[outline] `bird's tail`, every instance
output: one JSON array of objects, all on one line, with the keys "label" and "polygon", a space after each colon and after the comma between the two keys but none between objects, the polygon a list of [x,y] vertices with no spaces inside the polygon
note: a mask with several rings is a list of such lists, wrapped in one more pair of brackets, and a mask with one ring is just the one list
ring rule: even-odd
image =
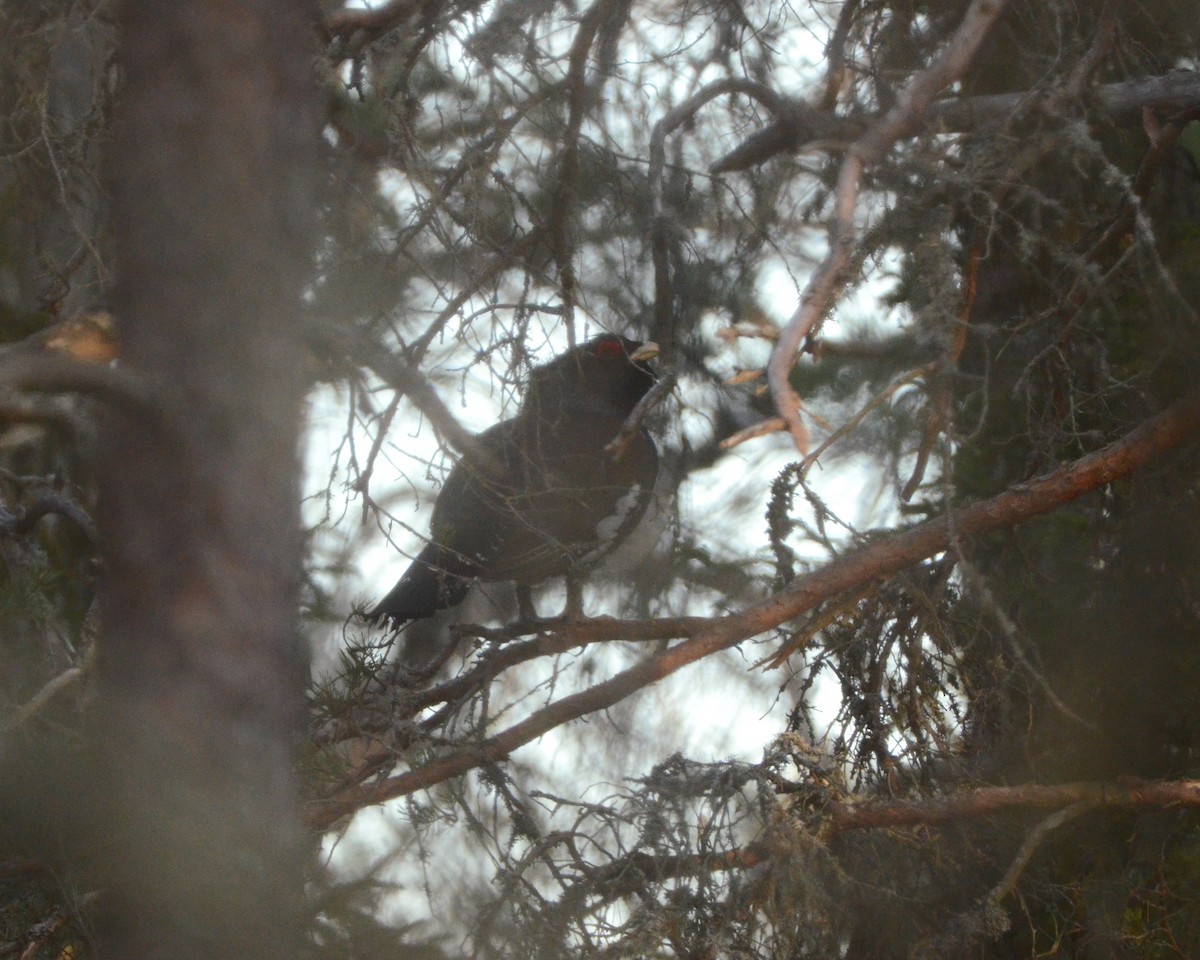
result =
[{"label": "bird's tail", "polygon": [[428,543],[388,594],[363,616],[371,622],[388,622],[395,627],[410,621],[431,616],[437,611],[456,604],[464,599],[477,573],[476,565],[463,556],[435,543]]}]

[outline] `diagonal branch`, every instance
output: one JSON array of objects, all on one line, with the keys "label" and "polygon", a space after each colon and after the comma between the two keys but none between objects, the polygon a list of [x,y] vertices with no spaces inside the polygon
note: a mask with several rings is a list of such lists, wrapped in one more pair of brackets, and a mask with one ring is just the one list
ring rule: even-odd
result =
[{"label": "diagonal branch", "polygon": [[841,167],[835,193],[835,211],[829,227],[829,252],[808,282],[797,309],[779,336],[767,367],[769,387],[778,412],[788,426],[794,442],[802,454],[808,454],[810,436],[801,418],[801,400],[790,384],[790,375],[803,341],[813,336],[845,285],[855,243],[855,218],[861,177],[866,167],[880,163],[897,140],[918,130],[933,99],[964,72],[1004,5],[1003,0],[973,0],[957,30],[932,65],[916,75],[900,96],[895,106],[876,122],[851,147]]},{"label": "diagonal branch", "polygon": [[602,620],[561,627],[582,643],[608,639],[684,636],[685,641],[651,656],[607,680],[556,701],[489,738],[444,754],[423,766],[310,803],[309,823],[322,829],[365,806],[412,793],[460,775],[481,764],[498,760],[556,727],[617,703],[636,691],[702,659],[802,615],[830,597],[884,579],[946,549],[965,538],[976,537],[1013,526],[1050,511],[1129,474],[1193,436],[1200,427],[1200,389],[1186,395],[1121,438],[1049,474],[1015,486],[998,495],[850,551],[741,613],[723,618],[633,622]]}]

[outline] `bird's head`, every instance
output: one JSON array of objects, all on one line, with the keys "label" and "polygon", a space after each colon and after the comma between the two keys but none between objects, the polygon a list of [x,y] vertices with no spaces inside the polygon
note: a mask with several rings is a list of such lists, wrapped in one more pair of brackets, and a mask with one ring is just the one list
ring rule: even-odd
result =
[{"label": "bird's head", "polygon": [[604,334],[587,341],[533,370],[523,409],[538,409],[544,416],[552,411],[589,412],[627,416],[655,383],[657,375],[652,362],[659,354],[658,344],[634,340],[614,334]]}]

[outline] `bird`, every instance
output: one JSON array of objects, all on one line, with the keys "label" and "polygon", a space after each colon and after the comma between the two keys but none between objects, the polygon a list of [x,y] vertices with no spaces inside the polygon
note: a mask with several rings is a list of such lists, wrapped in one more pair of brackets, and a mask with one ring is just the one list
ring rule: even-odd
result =
[{"label": "bird", "polygon": [[651,362],[659,353],[657,344],[603,333],[533,369],[518,414],[477,435],[477,457],[464,456],[451,470],[434,504],[428,542],[389,592],[364,617],[393,629],[461,603],[475,582],[511,582],[516,585],[521,620],[535,619],[530,589],[555,575],[568,578],[568,613],[578,612],[579,580],[629,534],[648,508],[658,470],[657,446],[643,427],[623,436],[622,431],[633,410],[658,380]]}]

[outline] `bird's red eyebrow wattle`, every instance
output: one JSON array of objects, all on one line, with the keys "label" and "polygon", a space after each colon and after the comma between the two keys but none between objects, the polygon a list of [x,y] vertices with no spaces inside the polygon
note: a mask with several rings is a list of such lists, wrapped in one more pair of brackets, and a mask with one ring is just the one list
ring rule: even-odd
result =
[{"label": "bird's red eyebrow wattle", "polygon": [[622,356],[626,353],[620,340],[614,339],[612,340],[604,340],[596,344],[595,355],[599,357],[604,358]]}]

